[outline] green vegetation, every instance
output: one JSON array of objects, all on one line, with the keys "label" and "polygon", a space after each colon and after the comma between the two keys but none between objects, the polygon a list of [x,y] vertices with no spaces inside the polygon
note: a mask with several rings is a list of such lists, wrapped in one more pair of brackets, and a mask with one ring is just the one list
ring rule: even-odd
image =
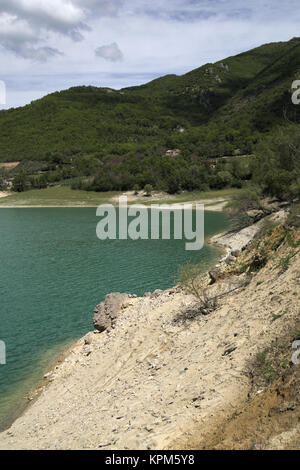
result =
[{"label": "green vegetation", "polygon": [[[273,222],[266,221],[263,227],[256,235],[249,245],[249,253],[241,259],[239,259],[233,264],[228,272],[239,275],[245,273],[249,273],[256,274],[264,268],[270,259],[274,259],[274,254],[282,245],[286,245],[285,255],[280,257],[278,261],[275,257],[276,263],[275,268],[279,270],[278,273],[282,274],[289,268],[298,252],[300,251],[295,249],[300,246],[299,231],[294,227],[287,227],[286,224],[280,224]],[[259,286],[265,282],[261,280],[257,282],[257,286]]]},{"label": "green vegetation", "polygon": [[[207,64],[182,76],[168,75],[142,86],[128,88],[118,91],[106,88],[78,87],[49,95],[24,107],[0,112],[0,161],[21,161],[17,168],[5,169],[7,176],[0,175],[1,189],[12,181],[14,191],[21,192],[31,189],[42,189],[55,184],[64,182],[74,189],[96,192],[125,191],[150,185],[156,190],[164,190],[173,195],[181,191],[204,191],[243,187],[251,179],[260,186],[263,194],[292,199],[298,197],[300,189],[298,142],[295,136],[300,109],[291,102],[291,84],[300,74],[300,38],[295,38],[288,42],[272,43],[213,64]],[[177,150],[167,155],[167,150]]]},{"label": "green vegetation", "polygon": [[290,226],[298,228],[300,228],[300,204],[299,202],[291,205],[290,210],[289,216],[287,221],[287,225]]},{"label": "green vegetation", "polygon": [[144,189],[145,192],[147,197],[150,197],[152,194],[153,190],[153,186],[149,184],[147,184]]},{"label": "green vegetation", "polygon": [[262,190],[262,193],[282,200],[287,200],[291,202],[300,197],[300,139],[299,126],[291,125],[289,129],[282,130],[275,136],[269,137],[262,143],[258,147],[256,160],[253,165],[254,180],[258,183]]},{"label": "green vegetation", "polygon": [[178,282],[184,289],[188,293],[194,296],[197,300],[198,306],[198,310],[199,314],[207,315],[213,312],[217,307],[217,298],[215,297],[211,298],[209,295],[209,291],[206,285],[206,275],[203,271],[203,266],[188,263],[185,265],[180,267],[178,275]]},{"label": "green vegetation", "polygon": [[[252,277],[245,278],[242,282],[236,283],[232,280],[227,281],[226,286],[222,286],[222,283],[218,284],[212,288],[210,284],[208,284],[207,273],[203,271],[203,265],[196,265],[189,262],[188,263],[180,267],[177,280],[178,284],[189,294],[195,297],[197,302],[193,317],[197,316],[198,314],[209,315],[217,309],[218,305],[218,301],[227,295],[246,286],[250,281]],[[188,312],[189,317],[190,312]]]},{"label": "green vegetation", "polygon": [[[66,184],[53,186],[41,190],[33,189],[23,192],[15,192],[4,198],[0,198],[0,206],[63,206],[67,205],[72,206],[91,206],[95,207],[104,203],[117,204],[120,193],[116,192],[96,192],[80,190],[73,190]],[[161,200],[161,194],[153,193],[151,198],[144,197],[144,191],[140,191],[137,198],[128,204],[139,204],[150,205],[155,202],[159,203],[163,203],[167,202],[168,204],[189,202],[198,201],[207,201],[206,207],[214,211],[215,199],[228,200],[233,194],[237,194],[240,190],[234,189],[227,189],[219,191],[210,191],[203,193],[198,191],[190,192],[186,191],[172,196],[165,200]]]},{"label": "green vegetation", "polygon": [[226,210],[230,216],[231,220],[232,230],[240,230],[248,226],[257,221],[268,213],[261,203],[261,196],[258,190],[254,188],[249,189],[245,189],[241,190],[238,194],[234,194],[230,201],[226,206]]},{"label": "green vegetation", "polygon": [[281,258],[280,259],[277,265],[278,270],[279,268],[279,273],[282,274],[287,271],[290,266],[293,259],[298,253],[300,250],[296,251],[297,250],[292,249],[288,254]]},{"label": "green vegetation", "polygon": [[46,189],[40,190],[31,190],[20,193],[15,193],[5,198],[0,199],[0,205],[7,206],[5,205],[12,206],[60,206],[69,205],[70,207],[75,206],[91,206],[96,207],[101,204],[110,203],[113,197],[119,194],[115,192],[107,193],[101,193],[71,190],[71,188],[67,186],[53,186]]},{"label": "green vegetation", "polygon": [[286,310],[280,314],[277,314],[271,313],[272,319],[273,322],[281,318],[287,313],[289,312]]},{"label": "green vegetation", "polygon": [[[256,358],[257,362],[257,367],[259,368],[262,375],[266,383],[269,384],[273,382],[281,376],[281,369],[287,369],[289,363],[285,361],[283,364],[274,364],[271,358],[274,359],[275,355],[282,352],[283,348],[279,346],[279,351],[273,346],[272,348],[268,349],[263,352],[257,354]],[[272,357],[269,359],[270,355]]]},{"label": "green vegetation", "polygon": [[[291,360],[292,351],[291,347],[294,341],[300,339],[299,322],[299,320],[294,327],[288,329],[286,333],[272,342],[266,349],[258,353],[248,368],[253,381],[257,386],[265,386],[271,384],[281,377],[283,377],[286,371],[293,367]],[[275,321],[289,312],[286,311],[279,315],[273,315],[271,321]]]}]

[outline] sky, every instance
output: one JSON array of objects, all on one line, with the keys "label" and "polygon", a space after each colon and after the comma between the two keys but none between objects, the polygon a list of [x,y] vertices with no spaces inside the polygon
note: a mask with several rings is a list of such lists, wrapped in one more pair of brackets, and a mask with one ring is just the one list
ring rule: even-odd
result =
[{"label": "sky", "polygon": [[161,76],[172,73],[180,75],[209,62],[214,62],[269,42],[284,41],[300,35],[300,17],[299,0],[202,0],[0,0],[0,104],[3,99],[3,82],[6,88],[6,105],[0,105],[0,109],[22,106],[51,92],[81,85],[109,87],[117,89],[144,83]]}]

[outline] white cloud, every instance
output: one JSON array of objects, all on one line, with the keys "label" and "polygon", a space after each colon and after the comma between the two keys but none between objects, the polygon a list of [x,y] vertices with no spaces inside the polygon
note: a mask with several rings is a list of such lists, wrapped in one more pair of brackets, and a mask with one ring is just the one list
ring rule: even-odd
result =
[{"label": "white cloud", "polygon": [[79,6],[87,12],[93,14],[99,14],[102,16],[112,16],[117,15],[125,0],[73,0],[74,4]]},{"label": "white cloud", "polygon": [[99,47],[95,50],[95,55],[104,59],[111,62],[118,62],[123,60],[123,54],[119,48],[118,44],[114,42],[114,43],[108,45],[104,45]]},{"label": "white cloud", "polygon": [[8,50],[15,53],[15,54],[27,59],[31,59],[43,62],[49,58],[61,54],[57,49],[46,46],[35,47],[36,37],[34,33],[27,23],[27,22],[12,15],[5,13],[0,16],[0,42],[3,47]]},{"label": "white cloud", "polygon": [[[250,0],[241,4],[240,0],[86,0],[85,0],[0,0],[0,40],[1,80],[7,76],[16,78],[8,82],[8,92],[12,97],[14,92],[13,105],[26,103],[39,94],[80,84],[119,87],[135,85],[168,73],[182,74],[205,63],[222,59],[268,42],[288,40],[299,34],[299,23],[300,19],[299,0]],[[95,52],[98,57],[106,60],[95,60]],[[51,58],[51,66],[46,60]]]},{"label": "white cloud", "polygon": [[[32,47],[31,42],[39,43],[47,41],[49,33],[58,33],[70,37],[73,41],[78,42],[84,40],[83,33],[91,29],[86,22],[90,17],[98,16],[115,15],[121,4],[120,0],[50,0],[2,0],[0,4],[0,23],[4,24],[4,28],[0,34],[0,44],[5,48],[27,59],[41,60],[42,61],[59,54],[59,52],[55,47],[47,46]],[[6,39],[5,32],[8,28],[10,37]],[[19,42],[22,35],[23,41]]]}]

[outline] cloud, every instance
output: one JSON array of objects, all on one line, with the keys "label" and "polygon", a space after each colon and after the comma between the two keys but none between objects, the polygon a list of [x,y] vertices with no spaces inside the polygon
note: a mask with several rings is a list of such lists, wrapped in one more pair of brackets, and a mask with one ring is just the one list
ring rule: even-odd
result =
[{"label": "cloud", "polygon": [[36,46],[36,36],[26,21],[20,20],[13,16],[6,13],[0,16],[0,43],[6,50],[10,51],[23,58],[44,62],[49,58],[58,55],[63,54],[55,48],[44,46]]},{"label": "cloud", "polygon": [[74,4],[79,6],[87,12],[92,13],[93,15],[97,14],[103,16],[113,16],[117,15],[121,8],[127,0],[73,0]]},{"label": "cloud", "polygon": [[[0,45],[9,51],[23,58],[44,61],[48,58],[53,58],[61,54],[56,45],[60,40],[57,35],[65,37],[74,42],[79,43],[85,41],[92,29],[98,23],[105,19],[114,21],[116,36],[112,38],[102,34],[100,29],[101,40],[115,42],[118,38],[118,30],[124,28],[125,22],[139,21],[146,24],[155,21],[163,22],[165,36],[174,24],[183,25],[194,24],[201,25],[213,21],[216,26],[235,20],[271,22],[275,20],[279,21],[285,18],[290,18],[291,13],[295,14],[299,0],[264,0],[248,0],[246,6],[241,7],[240,0],[171,0],[129,0],[0,0],[0,24],[5,26],[0,31]],[[105,51],[98,48],[96,54],[110,62],[119,61],[123,54],[114,47],[116,51]],[[3,33],[9,28],[9,36]],[[91,46],[93,51],[97,43]],[[24,40],[19,40],[22,35]]]},{"label": "cloud", "polygon": [[26,59],[30,59],[34,61],[42,62],[46,62],[49,58],[57,56],[61,56],[64,54],[58,50],[58,49],[45,46],[46,47],[40,47],[36,48],[28,46],[22,46],[24,47],[20,47],[17,53]]},{"label": "cloud", "polygon": [[[49,34],[59,34],[69,37],[73,42],[79,42],[84,40],[84,32],[88,32],[91,28],[87,23],[90,18],[116,15],[119,9],[122,4],[122,0],[50,0],[8,0],[1,0],[0,7],[0,23],[3,27],[0,31],[0,44],[6,49],[26,59],[43,60],[61,54],[56,48],[49,45],[45,46],[39,44],[49,40]],[[8,37],[4,32],[9,30]],[[31,46],[34,43],[39,46]]]},{"label": "cloud", "polygon": [[[81,84],[118,88],[141,84],[153,78],[170,73],[181,75],[208,62],[214,62],[269,42],[286,41],[299,34],[300,13],[298,0],[248,0],[244,2],[236,0],[52,0],[0,0],[0,40],[1,80],[14,75],[15,79],[8,82],[8,103],[24,104],[43,94]],[[51,68],[46,62],[51,59]],[[23,90],[25,80],[27,84]],[[11,54],[15,56],[12,61]]]},{"label": "cloud", "polygon": [[71,34],[82,28],[84,17],[85,16],[83,10],[68,0],[51,0],[51,2],[44,0],[2,0],[0,7],[0,13],[13,15],[16,20],[24,20],[32,29],[37,30],[43,29],[51,31],[60,32],[64,34]]},{"label": "cloud", "polygon": [[127,0],[125,3],[134,14],[151,16],[155,18],[160,18],[166,21],[183,22],[189,22],[193,23],[199,20],[213,18],[220,20],[236,18],[243,19],[260,18],[267,22],[271,21],[276,17],[279,19],[287,16],[291,17],[291,12],[295,12],[299,6],[299,0],[285,0],[283,3],[282,0],[247,0],[243,6],[241,0],[172,0],[172,3],[168,0],[139,0]]},{"label": "cloud", "polygon": [[114,43],[108,45],[104,45],[100,47],[98,47],[95,51],[95,55],[104,59],[111,62],[118,62],[123,60],[123,54],[121,50],[119,48],[118,44],[114,42]]}]

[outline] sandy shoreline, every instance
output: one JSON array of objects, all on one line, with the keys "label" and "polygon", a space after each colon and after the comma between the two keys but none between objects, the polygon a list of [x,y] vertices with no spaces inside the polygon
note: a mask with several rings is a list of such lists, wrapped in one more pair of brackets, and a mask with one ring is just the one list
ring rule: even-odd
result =
[{"label": "sandy shoreline", "polygon": [[4,426],[0,432],[0,434],[10,427],[15,421],[24,415],[27,411],[37,400],[43,391],[51,382],[50,377],[58,367],[68,356],[78,340],[75,340],[68,343],[69,344],[62,348],[60,352],[54,355],[52,360],[47,368],[43,377],[39,379],[35,386],[31,387],[26,394],[23,401],[18,404],[19,412],[15,415],[14,419],[7,419],[6,421],[8,424]]},{"label": "sandy shoreline", "polygon": [[[207,203],[203,200],[204,201],[189,201],[182,203],[176,203],[173,208],[173,204],[169,204],[171,207],[166,207],[169,205],[167,203],[163,204],[165,207],[159,209],[162,210],[182,210],[182,204],[191,204],[195,208],[196,204],[202,204],[205,206],[205,210],[215,212],[222,212],[228,201],[221,202],[217,202]],[[69,205],[65,204],[59,205],[18,205],[0,204],[0,209],[22,209],[45,208],[92,208],[97,209],[98,205],[90,205],[86,204],[82,205],[75,205],[77,204]],[[151,209],[151,205],[129,204],[128,207],[144,208]],[[111,204],[116,208],[119,206],[116,204]],[[154,209],[158,209],[155,207],[155,203],[153,203]],[[161,206],[162,204],[156,204]],[[175,207],[176,204],[179,207]]]},{"label": "sandy shoreline", "polygon": [[128,207],[135,206],[151,208],[151,205],[156,206],[182,206],[182,204],[191,204],[194,206],[197,204],[205,204],[206,210],[217,211],[222,211],[228,202],[228,196],[215,196],[201,199],[201,194],[198,200],[186,201],[176,201],[170,194],[155,192],[152,197],[143,197],[134,195],[132,192],[120,193],[111,197],[106,200],[106,196],[99,197],[99,204],[95,196],[93,202],[90,202],[79,195],[77,200],[73,201],[71,196],[59,199],[55,198],[55,194],[50,198],[45,197],[46,193],[42,192],[41,198],[35,195],[36,203],[32,203],[30,197],[26,196],[26,192],[22,194],[22,199],[18,197],[16,201],[14,199],[16,193],[8,192],[0,192],[0,209],[31,208],[86,208],[96,208],[102,205],[110,204],[117,208],[119,204],[119,197],[127,197]]},{"label": "sandy shoreline", "polygon": [[[18,205],[0,204],[0,209],[60,209],[58,208],[66,209],[83,209],[88,208],[97,209],[99,206],[85,204],[85,205],[50,205],[28,205],[24,206]],[[190,201],[183,203],[179,203],[176,205],[188,204],[192,204],[194,209],[197,204],[203,204],[206,211],[211,212],[223,212],[225,206],[226,206],[227,202],[221,203],[206,204],[204,201]],[[139,208],[144,207],[147,209],[151,209],[151,206],[145,206],[138,204],[131,204],[127,207],[133,207]],[[182,210],[182,207],[164,207],[159,210]],[[114,207],[118,207],[116,204]],[[166,206],[169,204],[164,204]]]},{"label": "sandy shoreline", "polygon": [[78,340],[75,340],[68,343],[66,347],[62,348],[61,352],[56,355],[55,356],[46,371],[43,378],[39,381],[35,387],[31,388],[27,394],[27,404],[25,402],[22,410],[17,418],[12,422],[14,422],[19,418],[26,413],[29,408],[35,403],[43,391],[50,385],[51,381],[51,377],[59,367],[65,360],[70,354],[76,344],[77,344]]}]

